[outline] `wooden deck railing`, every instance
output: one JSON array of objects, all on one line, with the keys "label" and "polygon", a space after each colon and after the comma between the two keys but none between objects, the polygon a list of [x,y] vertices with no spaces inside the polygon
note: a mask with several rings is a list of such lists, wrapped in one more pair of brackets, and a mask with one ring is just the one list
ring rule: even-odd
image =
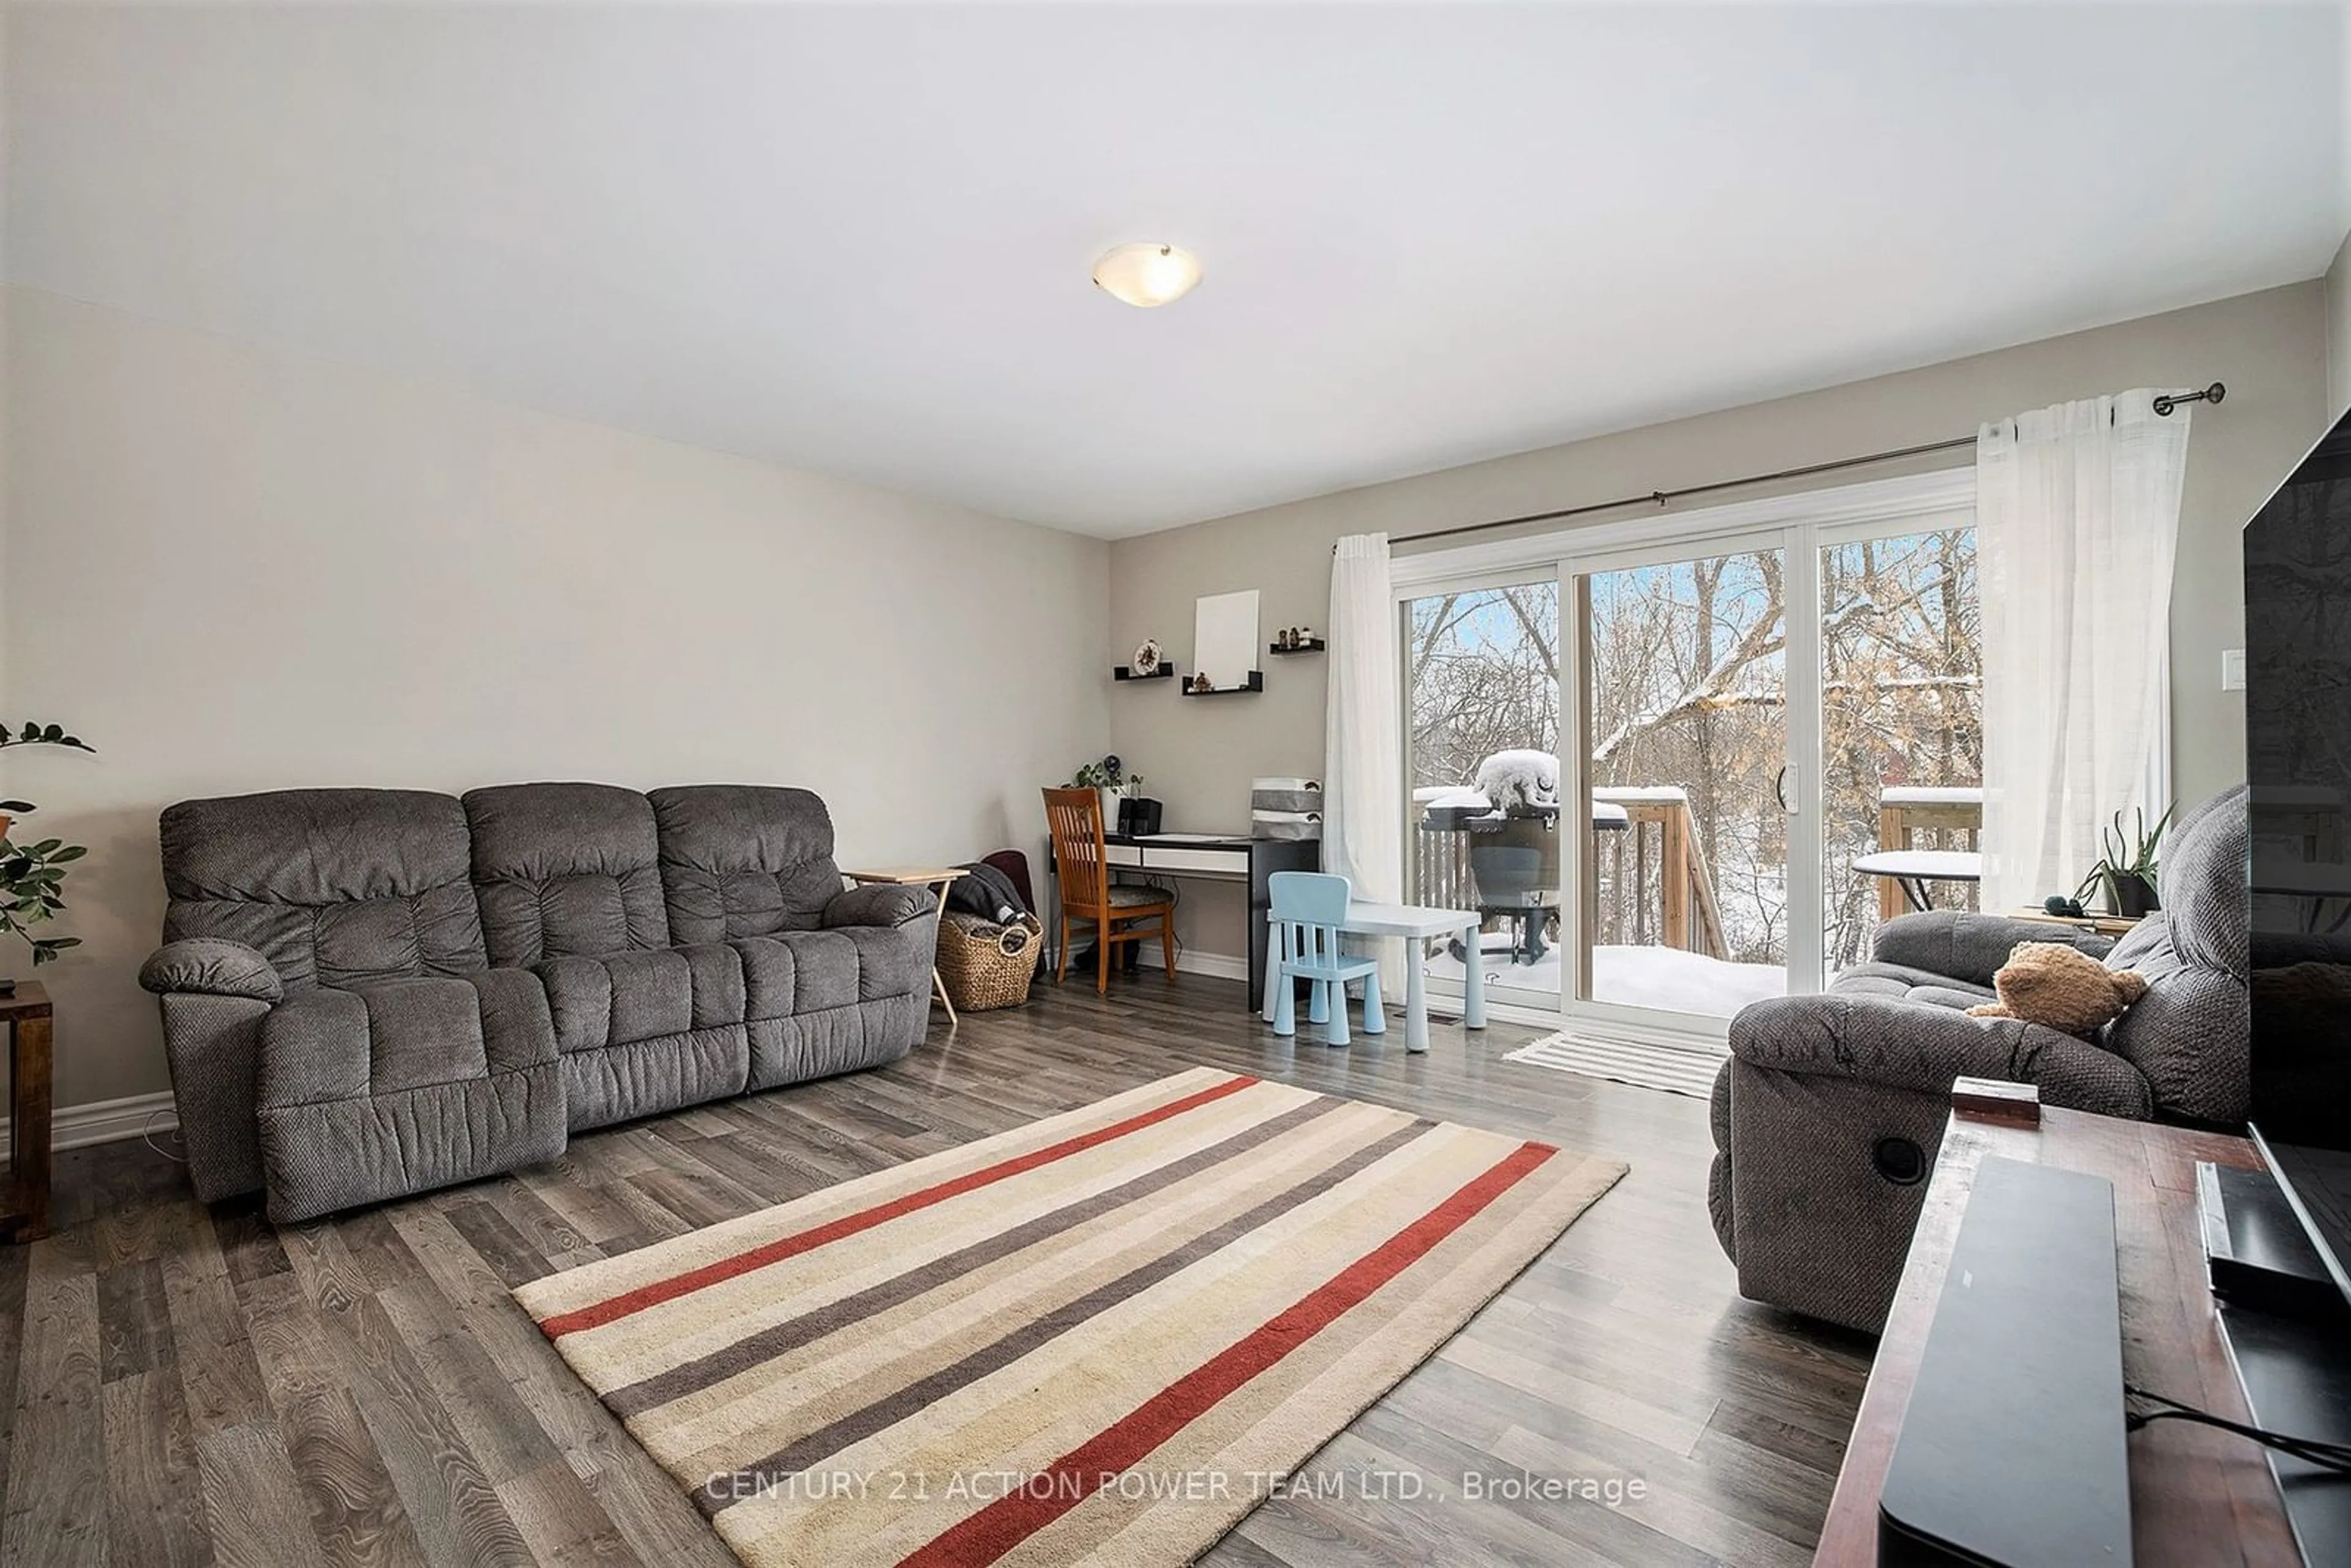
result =
[{"label": "wooden deck railing", "polygon": [[[1595,801],[1621,809],[1626,820],[1621,826],[1592,827],[1586,842],[1590,867],[1609,894],[1599,900],[1595,942],[1607,945],[1665,946],[1727,959],[1729,953],[1709,866],[1687,796],[1677,788],[1603,788],[1594,791]],[[1481,906],[1468,852],[1476,837],[1470,832],[1426,831],[1416,821],[1411,836],[1412,902],[1471,910]]]},{"label": "wooden deck railing", "polygon": [[[1594,833],[1594,862],[1611,872],[1608,882],[1619,895],[1601,901],[1598,942],[1666,946],[1728,959],[1729,951],[1703,841],[1685,792],[1667,787],[1603,787],[1593,791],[1595,800],[1622,808],[1629,819],[1626,829]],[[1648,917],[1654,904],[1657,924],[1651,927]]]},{"label": "wooden deck railing", "polygon": [[[1879,848],[1883,850],[1920,849],[1980,850],[1982,816],[1982,792],[1980,786],[1886,786],[1880,793]],[[1890,877],[1878,881],[1879,920],[1887,921],[1905,914],[1907,907],[1899,884]]]},{"label": "wooden deck railing", "polygon": [[1478,903],[1468,858],[1468,833],[1425,831],[1416,821],[1410,831],[1412,883],[1406,894],[1407,901],[1417,904],[1451,909],[1474,909]]}]

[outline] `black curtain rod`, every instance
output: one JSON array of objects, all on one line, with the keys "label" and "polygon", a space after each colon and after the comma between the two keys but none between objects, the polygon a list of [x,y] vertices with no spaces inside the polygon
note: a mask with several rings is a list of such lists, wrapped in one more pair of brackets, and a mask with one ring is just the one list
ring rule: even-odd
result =
[{"label": "black curtain rod", "polygon": [[[1389,543],[1401,544],[1569,518],[1644,504],[1664,507],[1677,500],[1753,486],[1816,476],[1858,466],[1914,457],[1975,445],[1979,438],[1971,435],[1669,490],[1663,490],[1597,503],[1395,537]],[[2217,404],[2225,398],[2225,386],[2219,381],[2203,389],[2188,392],[2158,394],[2153,401],[2154,413],[2167,418],[2179,403],[2202,401]]]}]

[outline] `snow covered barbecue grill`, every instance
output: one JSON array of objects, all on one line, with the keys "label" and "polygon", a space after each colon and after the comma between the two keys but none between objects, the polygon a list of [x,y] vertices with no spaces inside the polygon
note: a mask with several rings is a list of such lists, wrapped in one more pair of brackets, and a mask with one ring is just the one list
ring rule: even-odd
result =
[{"label": "snow covered barbecue grill", "polygon": [[[1510,933],[1509,951],[1530,965],[1541,961],[1558,904],[1562,876],[1558,761],[1548,753],[1514,749],[1491,756],[1477,769],[1479,788],[1436,787],[1416,789],[1415,898],[1439,906],[1476,909],[1489,922],[1504,922]],[[1622,832],[1631,826],[1630,812],[1613,802],[1593,802],[1590,824],[1595,831]]]},{"label": "snow covered barbecue grill", "polygon": [[[1745,1002],[1786,991],[1782,966],[1731,961],[1701,836],[1686,790],[1677,785],[1600,786],[1589,803],[1587,865],[1595,881],[1589,996],[1613,1004],[1728,1016]],[[1561,776],[1543,753],[1508,752],[1489,758],[1476,773],[1510,803],[1499,807],[1487,791],[1460,786],[1416,789],[1412,898],[1418,903],[1479,910],[1489,926],[1476,958],[1489,983],[1541,998],[1562,993],[1563,960],[1547,928],[1557,914],[1561,882]],[[1426,973],[1439,982],[1458,982],[1469,956],[1458,941],[1425,956]]]},{"label": "snow covered barbecue grill", "polygon": [[[1430,787],[1415,790],[1414,896],[1418,902],[1476,910],[1510,928],[1507,950],[1518,963],[1536,963],[1543,955],[1544,928],[1555,915],[1562,878],[1559,832],[1561,771],[1549,753],[1515,749],[1489,756],[1476,770],[1485,788]],[[1685,790],[1677,786],[1612,786],[1596,789],[1590,805],[1591,854],[1603,891],[1597,942],[1663,946],[1723,958],[1727,948],[1711,879]]]}]

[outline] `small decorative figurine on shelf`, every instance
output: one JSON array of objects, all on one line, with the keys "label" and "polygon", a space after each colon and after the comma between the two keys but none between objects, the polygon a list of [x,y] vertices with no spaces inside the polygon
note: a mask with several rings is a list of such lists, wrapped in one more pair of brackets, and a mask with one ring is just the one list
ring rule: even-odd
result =
[{"label": "small decorative figurine on shelf", "polygon": [[1196,694],[1214,693],[1216,687],[1212,679],[1207,672],[1199,671],[1191,678],[1190,688]]}]

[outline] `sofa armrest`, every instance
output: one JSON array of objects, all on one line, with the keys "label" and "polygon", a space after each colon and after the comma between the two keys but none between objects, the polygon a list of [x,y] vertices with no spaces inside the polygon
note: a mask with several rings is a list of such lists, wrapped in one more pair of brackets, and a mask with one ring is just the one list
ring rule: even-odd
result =
[{"label": "sofa armrest", "polygon": [[178,991],[162,994],[159,1000],[166,1055],[192,1186],[199,1201],[208,1203],[263,1188],[264,1177],[256,1116],[259,1031],[274,1005],[256,998]]},{"label": "sofa armrest", "polygon": [[2016,945],[2025,942],[2067,943],[2094,956],[2103,957],[2114,944],[2109,937],[2056,924],[1955,911],[1931,911],[1900,916],[1877,926],[1871,944],[1873,959],[1989,987]]},{"label": "sofa armrest", "polygon": [[852,887],[833,895],[822,911],[821,919],[824,928],[849,926],[893,927],[909,925],[936,913],[939,900],[928,887],[896,883],[868,883]]},{"label": "sofa armrest", "polygon": [[1731,1055],[1750,1066],[1790,1073],[1846,1079],[1897,1089],[1946,1096],[1957,1077],[1979,1077],[2036,1084],[2046,1104],[2141,1120],[2152,1115],[2152,1092],[2143,1074],[2121,1058],[2076,1037],[2020,1019],[1978,1019],[1959,1010],[1881,998],[1832,994],[1766,999],[1748,1006],[1733,1020],[1729,1035]]},{"label": "sofa armrest", "polygon": [[379,1099],[556,1064],[559,1051],[546,989],[538,975],[523,969],[490,969],[455,977],[407,977],[372,982],[355,988],[319,987],[304,989],[261,1020],[256,1102],[262,1113],[339,1101]]},{"label": "sofa armrest", "polygon": [[275,1005],[286,995],[282,980],[267,959],[258,950],[247,945],[225,938],[195,937],[169,942],[148,957],[139,975],[141,986],[158,995],[176,993],[242,998]]}]

